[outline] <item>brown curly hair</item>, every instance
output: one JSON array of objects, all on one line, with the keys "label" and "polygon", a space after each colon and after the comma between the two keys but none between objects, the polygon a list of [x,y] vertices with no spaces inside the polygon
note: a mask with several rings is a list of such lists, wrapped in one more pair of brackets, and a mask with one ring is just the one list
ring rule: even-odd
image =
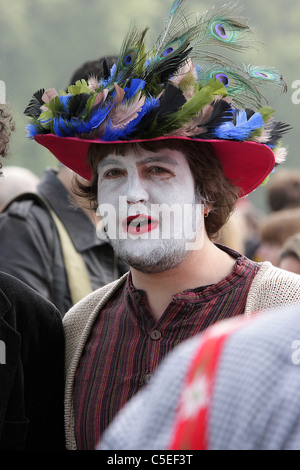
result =
[{"label": "brown curly hair", "polygon": [[[9,106],[5,104],[1,104],[0,107],[0,156],[4,158],[8,156],[9,150],[9,145],[11,133],[15,130],[15,125],[11,110]],[[3,167],[0,161],[0,169]]]},{"label": "brown curly hair", "polygon": [[97,205],[97,187],[98,179],[97,168],[100,161],[110,154],[123,155],[129,148],[136,152],[141,148],[148,151],[156,152],[164,148],[181,151],[186,157],[195,180],[196,186],[196,190],[209,208],[209,215],[205,219],[205,225],[208,236],[212,239],[217,236],[219,231],[227,221],[231,214],[239,197],[239,188],[226,178],[221,164],[219,160],[216,156],[212,145],[208,143],[202,143],[200,149],[199,144],[189,141],[167,139],[165,140],[151,141],[138,143],[106,144],[105,145],[91,144],[88,153],[88,160],[92,170],[92,178],[90,184],[83,183],[75,178],[73,191],[78,195],[87,198],[92,209],[96,211]]}]

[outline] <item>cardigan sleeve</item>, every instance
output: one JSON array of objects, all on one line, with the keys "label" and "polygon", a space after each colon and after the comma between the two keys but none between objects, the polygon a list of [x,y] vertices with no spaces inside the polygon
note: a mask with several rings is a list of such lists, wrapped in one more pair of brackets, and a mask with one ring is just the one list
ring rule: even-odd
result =
[{"label": "cardigan sleeve", "polygon": [[63,323],[66,342],[66,352],[65,365],[67,371],[76,352],[80,346],[84,346],[86,339],[98,313],[109,298],[122,284],[129,274],[125,273],[121,278],[106,285],[94,291],[73,306],[66,314],[63,319]]},{"label": "cardigan sleeve", "polygon": [[245,314],[249,315],[261,310],[267,310],[286,305],[291,305],[296,303],[300,303],[300,275],[277,268],[268,262],[263,262],[256,276],[253,281],[248,294],[246,305]]}]

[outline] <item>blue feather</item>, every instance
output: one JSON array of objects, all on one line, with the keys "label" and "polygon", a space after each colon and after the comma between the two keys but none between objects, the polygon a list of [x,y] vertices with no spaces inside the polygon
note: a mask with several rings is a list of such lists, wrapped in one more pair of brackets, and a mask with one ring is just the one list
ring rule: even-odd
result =
[{"label": "blue feather", "polygon": [[36,135],[42,132],[41,131],[40,128],[36,125],[32,123],[26,126],[27,137],[30,139],[33,139],[35,135]]},{"label": "blue feather", "polygon": [[55,134],[60,137],[70,136],[74,136],[74,133],[69,121],[64,118],[60,116],[56,116],[53,121],[53,129]]},{"label": "blue feather", "polygon": [[91,117],[82,121],[82,125],[77,132],[87,132],[98,127],[105,119],[111,110],[114,105],[114,103],[104,106],[96,107],[92,113]]},{"label": "blue feather", "polygon": [[106,85],[112,82],[113,78],[117,78],[114,76],[116,72],[116,68],[117,68],[116,64],[113,64],[110,71],[110,75],[106,80],[102,78],[99,81],[99,86],[100,86],[104,88],[106,87]]},{"label": "blue feather", "polygon": [[123,133],[123,131],[125,135],[124,129],[126,132],[126,128],[114,128],[112,125],[112,121],[110,118],[109,121],[107,123],[105,130],[105,134],[101,136],[101,139],[105,141],[108,141],[121,140]]},{"label": "blue feather", "polygon": [[233,139],[242,141],[246,139],[250,136],[252,132],[264,126],[264,122],[262,117],[260,113],[254,113],[248,121],[246,111],[238,111],[236,114],[236,124],[230,121],[222,124],[216,128],[215,132],[215,136],[220,139]]},{"label": "blue feather", "polygon": [[82,119],[77,117],[69,119],[67,119],[63,116],[57,116],[54,118],[53,125],[54,132],[59,136],[74,136],[81,133],[86,133],[98,127],[105,119],[111,110],[114,104],[111,104],[105,107],[97,107],[92,113],[88,119]]},{"label": "blue feather", "polygon": [[63,106],[63,110],[66,111],[68,111],[67,105],[69,100],[72,95],[70,94],[65,95],[59,96],[59,100],[60,100]]},{"label": "blue feather", "polygon": [[125,94],[126,99],[129,100],[134,97],[137,93],[145,87],[146,83],[144,80],[140,79],[134,79],[132,80],[131,81],[130,86],[124,88]]},{"label": "blue feather", "polygon": [[153,109],[158,108],[159,108],[160,104],[160,100],[157,98],[152,98],[153,97],[146,99],[146,100],[137,118],[133,121],[135,124],[135,126],[137,126],[141,120],[146,114],[150,113]]}]

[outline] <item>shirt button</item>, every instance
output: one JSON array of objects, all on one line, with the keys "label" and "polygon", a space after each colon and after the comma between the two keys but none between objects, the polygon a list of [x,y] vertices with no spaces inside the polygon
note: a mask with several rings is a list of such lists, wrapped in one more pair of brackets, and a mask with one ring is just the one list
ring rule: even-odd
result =
[{"label": "shirt button", "polygon": [[152,374],[149,373],[145,375],[144,379],[144,383],[147,384],[149,381],[150,383],[151,377],[152,379]]},{"label": "shirt button", "polygon": [[141,299],[142,299],[142,295],[138,292],[135,292],[134,295],[134,299],[136,303],[140,303]]},{"label": "shirt button", "polygon": [[162,336],[161,332],[158,330],[154,330],[150,332],[150,337],[151,339],[157,341],[155,340],[159,340]]}]

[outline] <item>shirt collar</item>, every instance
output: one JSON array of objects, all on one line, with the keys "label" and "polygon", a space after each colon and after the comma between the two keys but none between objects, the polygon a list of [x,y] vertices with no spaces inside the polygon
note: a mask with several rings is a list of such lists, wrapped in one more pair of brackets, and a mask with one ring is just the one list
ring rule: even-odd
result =
[{"label": "shirt collar", "polygon": [[[204,286],[186,290],[173,295],[173,301],[181,300],[185,301],[202,302],[216,296],[225,294],[229,291],[238,286],[249,274],[255,266],[258,266],[258,264],[232,249],[222,245],[216,244],[217,247],[231,256],[236,259],[234,270],[219,282],[215,284]],[[141,306],[147,304],[147,298],[144,290],[135,288],[132,279],[131,273],[130,272],[126,282],[126,293],[130,298],[133,304]]]}]

